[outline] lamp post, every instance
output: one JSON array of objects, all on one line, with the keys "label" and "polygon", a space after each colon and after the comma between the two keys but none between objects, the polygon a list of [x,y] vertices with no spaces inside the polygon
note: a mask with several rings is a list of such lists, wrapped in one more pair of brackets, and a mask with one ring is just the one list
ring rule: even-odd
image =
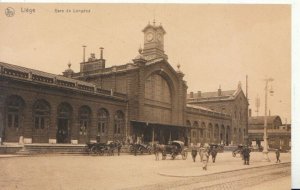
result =
[{"label": "lamp post", "polygon": [[266,161],[270,162],[270,160],[268,156],[268,150],[267,133],[267,112],[268,108],[267,107],[267,103],[268,93],[270,92],[271,96],[273,94],[273,90],[271,89],[269,92],[268,83],[273,81],[275,79],[271,78],[266,78],[265,81],[266,82],[265,87],[265,107],[264,124],[264,142],[263,151],[264,161]]}]

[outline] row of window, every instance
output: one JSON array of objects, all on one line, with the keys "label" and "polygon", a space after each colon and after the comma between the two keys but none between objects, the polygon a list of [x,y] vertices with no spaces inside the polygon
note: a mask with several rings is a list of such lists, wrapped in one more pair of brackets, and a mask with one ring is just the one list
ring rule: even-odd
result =
[{"label": "row of window", "polygon": [[[7,101],[7,128],[14,128],[18,129],[20,126],[20,117],[22,114],[23,109],[25,104],[21,98],[17,96],[10,96]],[[34,130],[41,130],[49,128],[50,112],[50,105],[47,101],[43,100],[37,100],[34,104],[33,108]],[[87,106],[83,106],[79,108],[78,116],[79,120],[79,126],[80,124],[79,131],[80,135],[87,135],[87,129],[91,122],[91,109]],[[102,108],[98,110],[97,115],[98,122],[97,129],[97,135],[105,134],[107,131],[107,127],[109,120],[109,113],[106,109]],[[57,115],[57,119],[67,120],[67,121],[71,119],[73,110],[71,106],[67,103],[63,103],[58,106]],[[124,123],[124,115],[122,111],[118,110],[114,116],[114,134],[121,134]]]}]

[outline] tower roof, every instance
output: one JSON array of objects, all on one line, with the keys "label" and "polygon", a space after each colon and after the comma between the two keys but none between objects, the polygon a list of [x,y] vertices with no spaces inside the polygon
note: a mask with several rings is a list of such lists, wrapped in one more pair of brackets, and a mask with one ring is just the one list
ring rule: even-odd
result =
[{"label": "tower roof", "polygon": [[155,23],[154,21],[152,25],[150,22],[149,22],[147,26],[141,31],[144,32],[149,28],[151,28],[155,30],[159,30],[159,29],[163,31],[163,34],[166,34],[166,32],[161,24],[159,25],[155,25]]}]

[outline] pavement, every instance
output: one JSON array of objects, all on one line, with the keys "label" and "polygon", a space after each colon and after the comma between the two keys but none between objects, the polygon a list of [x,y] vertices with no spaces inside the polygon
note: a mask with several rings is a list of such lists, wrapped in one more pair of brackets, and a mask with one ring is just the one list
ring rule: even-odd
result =
[{"label": "pavement", "polygon": [[[231,152],[218,153],[215,164],[209,161],[208,166],[208,170],[204,171],[198,154],[196,163],[192,161],[190,152],[186,161],[179,156],[174,160],[169,157],[165,160],[155,161],[155,156],[146,154],[137,156],[126,154],[121,154],[121,156],[91,156],[87,155],[77,156],[71,155],[45,154],[28,156],[24,156],[4,154],[0,155],[0,184],[1,190],[20,189],[42,189],[46,190],[59,189],[81,189],[106,189],[129,189],[162,183],[174,183],[181,179],[196,176],[207,175],[235,170],[241,170],[253,167],[260,167],[262,166],[276,164],[275,153],[270,151],[269,156],[272,162],[264,162],[262,153],[258,152],[251,153],[250,161],[250,165],[243,165],[243,160],[239,157],[232,157]],[[282,163],[291,162],[291,153],[282,153],[281,156]],[[290,182],[286,179],[284,187],[290,187]]]},{"label": "pavement", "polygon": [[[270,161],[264,161],[263,156],[261,152],[255,152],[251,153],[250,158],[250,165],[243,165],[244,162],[240,156],[232,157],[231,152],[226,152],[224,153],[218,153],[215,164],[211,162],[211,156],[208,163],[207,170],[203,170],[199,155],[196,158],[197,161],[182,168],[172,168],[159,171],[159,175],[174,177],[195,177],[212,174],[225,172],[229,172],[235,170],[240,170],[270,165],[287,163],[291,163],[291,153],[281,153],[280,160],[281,158],[281,163],[276,163],[276,157],[274,152],[269,152]],[[199,167],[195,167],[195,165],[199,165]]]},{"label": "pavement", "polygon": [[[186,163],[183,168],[179,164],[177,168],[165,168],[158,171],[158,175],[173,177],[195,177],[212,174],[218,173],[229,172],[235,170],[240,170],[270,165],[287,163],[291,163],[291,153],[281,153],[280,160],[281,158],[281,163],[276,163],[276,158],[274,152],[269,152],[270,161],[264,161],[263,156],[261,152],[255,152],[251,153],[250,160],[250,165],[244,165],[242,159],[238,154],[236,157],[232,157],[231,152],[225,152],[223,153],[218,153],[215,164],[211,161],[211,156],[208,163],[207,170],[202,170],[202,162],[200,162],[200,158],[198,154],[195,162],[189,162],[187,166]],[[3,158],[26,157],[30,157],[30,155],[6,154],[0,154],[0,159]],[[41,154],[39,155],[33,155],[36,156],[68,156],[68,154]],[[181,156],[177,156],[175,160],[181,160]],[[189,157],[191,160],[191,155],[189,152]],[[200,167],[194,167],[198,165]],[[144,154],[140,156],[145,156]],[[166,158],[169,159],[171,158]]]}]

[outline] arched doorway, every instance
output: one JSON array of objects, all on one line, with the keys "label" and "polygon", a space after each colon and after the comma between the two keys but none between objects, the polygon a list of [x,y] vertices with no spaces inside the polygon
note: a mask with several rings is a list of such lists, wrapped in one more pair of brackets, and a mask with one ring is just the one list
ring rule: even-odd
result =
[{"label": "arched doorway", "polygon": [[214,130],[214,143],[219,143],[219,125],[217,124],[216,123],[213,132]]},{"label": "arched doorway", "polygon": [[[125,126],[124,128],[125,124],[125,117],[123,112],[119,110],[117,111],[116,112],[114,118],[114,140],[118,140],[122,141],[124,136]],[[144,140],[142,139],[141,139],[142,141]],[[143,138],[142,136],[141,138]]]},{"label": "arched doorway", "polygon": [[50,106],[48,102],[44,100],[38,100],[34,103],[33,108],[33,114],[34,122],[33,131],[32,142],[35,143],[47,143],[49,138],[48,137],[49,128],[50,116]]},{"label": "arched doorway", "polygon": [[23,112],[25,105],[24,101],[20,96],[14,95],[9,97],[8,97],[6,101],[6,116],[4,128],[4,132],[3,137],[4,137],[3,141],[10,142],[18,142],[19,140],[19,136],[23,135],[22,134],[21,130],[22,126],[22,118]]},{"label": "arched doorway", "polygon": [[202,122],[201,124],[200,135],[201,139],[201,143],[204,144],[206,139],[205,135],[206,133],[206,126],[205,122]]},{"label": "arched doorway", "polygon": [[79,109],[79,143],[81,143],[85,144],[89,142],[89,131],[91,116],[91,109],[87,106],[81,106]]},{"label": "arched doorway", "polygon": [[225,138],[226,145],[229,145],[231,140],[230,141],[230,137],[231,131],[230,126],[227,126],[226,129],[226,140]]},{"label": "arched doorway", "polygon": [[102,108],[98,110],[97,116],[98,120],[97,129],[97,141],[105,143],[106,141],[107,143],[108,137],[107,139],[108,131],[109,115],[108,111],[106,109]]},{"label": "arched doorway", "polygon": [[56,135],[57,143],[68,143],[70,140],[70,124],[72,113],[72,107],[67,103],[63,103],[58,106],[57,117],[57,131]]},{"label": "arched doorway", "polygon": [[222,123],[221,127],[220,138],[220,142],[221,144],[225,144],[225,139],[224,141],[225,135],[225,127]]},{"label": "arched doorway", "polygon": [[213,126],[210,122],[208,125],[208,129],[207,133],[208,131],[207,135],[208,139],[207,137],[207,143],[212,143],[213,139],[212,141],[213,137]]}]

